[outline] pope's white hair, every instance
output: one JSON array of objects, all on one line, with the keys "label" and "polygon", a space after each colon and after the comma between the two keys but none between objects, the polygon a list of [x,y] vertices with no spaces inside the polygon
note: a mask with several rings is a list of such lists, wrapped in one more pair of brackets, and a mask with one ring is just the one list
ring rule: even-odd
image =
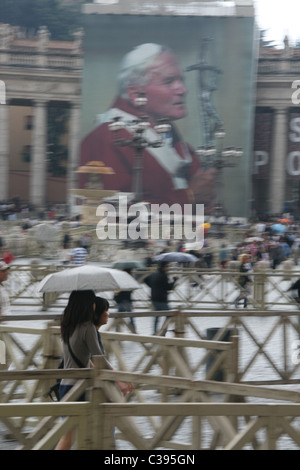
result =
[{"label": "pope's white hair", "polygon": [[130,86],[135,85],[142,86],[146,85],[150,78],[151,78],[147,71],[155,62],[162,52],[170,50],[165,46],[153,43],[146,43],[136,47],[124,56],[121,62],[118,75],[118,82],[119,94],[124,98],[128,98],[127,90]]}]

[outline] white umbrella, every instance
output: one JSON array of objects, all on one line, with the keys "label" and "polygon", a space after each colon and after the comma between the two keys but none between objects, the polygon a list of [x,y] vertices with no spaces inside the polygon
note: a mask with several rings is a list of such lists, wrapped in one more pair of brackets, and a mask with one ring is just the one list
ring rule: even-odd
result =
[{"label": "white umbrella", "polygon": [[117,290],[130,291],[140,288],[140,284],[128,273],[120,270],[102,267],[98,267],[91,265],[86,265],[78,267],[71,268],[58,272],[47,275],[40,283],[38,290],[41,292],[70,292],[74,290],[93,290],[97,292],[113,291]]},{"label": "white umbrella", "polygon": [[180,252],[169,252],[167,253],[163,253],[154,257],[155,262],[156,261],[162,262],[180,262],[178,263],[194,262],[199,261],[197,257],[188,253]]},{"label": "white umbrella", "polygon": [[249,237],[244,240],[247,242],[251,242],[256,241],[258,242],[263,241],[265,240],[261,237],[253,236],[254,237]]}]

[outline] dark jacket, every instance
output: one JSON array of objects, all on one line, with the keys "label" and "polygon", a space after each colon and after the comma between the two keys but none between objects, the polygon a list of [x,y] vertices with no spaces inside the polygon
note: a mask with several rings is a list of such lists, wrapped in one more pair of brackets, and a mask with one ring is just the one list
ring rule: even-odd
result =
[{"label": "dark jacket", "polygon": [[114,295],[114,299],[118,305],[119,304],[124,302],[128,303],[131,303],[131,291],[119,291]]},{"label": "dark jacket", "polygon": [[147,277],[144,282],[151,288],[151,300],[157,302],[168,302],[168,291],[173,290],[176,280],[169,282],[167,274],[162,270],[158,270]]},{"label": "dark jacket", "polygon": [[132,306],[131,291],[119,291],[121,292],[117,292],[114,296],[114,299],[117,304],[119,313],[120,312],[128,312],[132,311]]},{"label": "dark jacket", "polygon": [[300,279],[297,280],[297,281],[292,284],[288,290],[289,291],[293,290],[297,290],[299,299],[300,297]]}]

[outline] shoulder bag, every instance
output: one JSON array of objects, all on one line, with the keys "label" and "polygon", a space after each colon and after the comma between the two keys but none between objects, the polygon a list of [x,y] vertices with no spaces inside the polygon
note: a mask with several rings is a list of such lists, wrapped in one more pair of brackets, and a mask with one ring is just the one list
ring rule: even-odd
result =
[{"label": "shoulder bag", "polygon": [[[55,385],[51,386],[49,390],[46,395],[50,397],[52,401],[59,401],[59,387],[62,379],[57,379]],[[72,357],[78,366],[78,367],[83,368],[85,367],[82,363],[75,355],[70,346],[69,342],[69,340],[67,344],[70,353]],[[58,369],[63,369],[64,367],[64,360],[62,359],[59,364]],[[55,396],[56,400],[54,398]]]}]

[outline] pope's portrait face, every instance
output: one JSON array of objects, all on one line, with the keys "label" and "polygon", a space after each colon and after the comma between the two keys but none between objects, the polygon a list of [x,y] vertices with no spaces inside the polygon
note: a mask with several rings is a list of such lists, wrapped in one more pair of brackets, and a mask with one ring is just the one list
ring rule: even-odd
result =
[{"label": "pope's portrait face", "polygon": [[166,118],[171,121],[183,118],[187,115],[185,101],[186,89],[181,69],[175,57],[170,52],[164,51],[159,57],[155,63],[155,65],[152,65],[148,71],[150,75],[150,80],[144,88],[144,92],[147,99],[147,103],[145,107],[145,111],[148,116],[155,119],[160,118]]}]

